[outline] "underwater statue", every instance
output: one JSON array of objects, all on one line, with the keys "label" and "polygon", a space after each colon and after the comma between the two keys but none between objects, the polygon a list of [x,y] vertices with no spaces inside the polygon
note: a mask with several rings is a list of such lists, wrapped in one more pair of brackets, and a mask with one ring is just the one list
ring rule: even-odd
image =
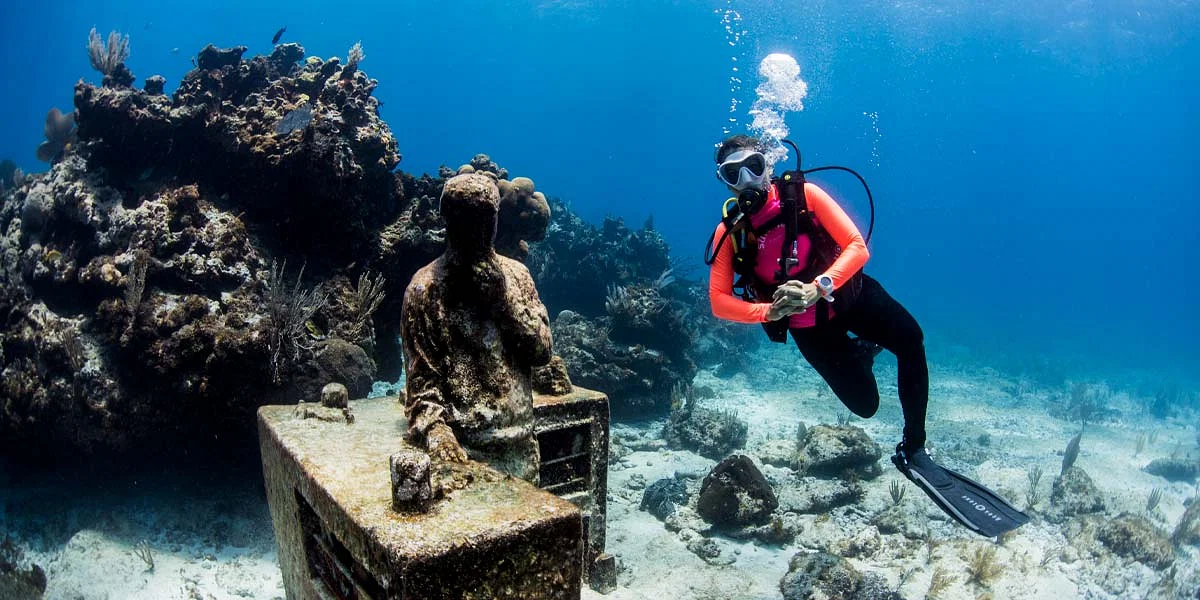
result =
[{"label": "underwater statue", "polygon": [[405,292],[400,326],[406,366],[406,407],[410,439],[426,448],[435,460],[466,461],[468,456],[487,462],[499,470],[536,483],[539,459],[537,443],[533,435],[532,370],[551,360],[551,336],[547,310],[539,299],[531,275],[522,263],[497,254],[494,248],[500,194],[493,176],[472,173],[456,176],[445,183],[439,207],[446,224],[446,248],[442,256],[416,272]]}]

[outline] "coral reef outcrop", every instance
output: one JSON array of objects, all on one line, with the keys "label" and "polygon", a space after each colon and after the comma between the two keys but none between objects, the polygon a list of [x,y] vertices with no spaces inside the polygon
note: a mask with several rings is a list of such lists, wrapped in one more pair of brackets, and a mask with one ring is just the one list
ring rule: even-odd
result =
[{"label": "coral reef outcrop", "polygon": [[1200,474],[1200,459],[1189,457],[1170,457],[1155,459],[1145,466],[1144,470],[1148,473],[1162,477],[1170,481],[1194,483]]},{"label": "coral reef outcrop", "polygon": [[[374,379],[396,379],[400,372],[400,303],[412,273],[442,252],[445,231],[435,203],[446,177],[415,177],[396,171],[400,158],[392,131],[378,116],[374,81],[359,68],[306,55],[298,44],[281,44],[268,56],[244,57],[245,48],[205,48],[172,96],[161,94],[164,80],[152,77],[143,91],[106,77],[107,86],[75,85],[75,112],[48,118],[50,172],[21,178],[0,203],[0,382],[0,441],[28,452],[143,448],[185,446],[189,440],[252,442],[252,410],[260,404],[318,400],[322,386],[336,381],[354,398],[367,394]],[[527,193],[516,203],[520,232],[504,234],[514,240],[540,237],[535,193]]]},{"label": "coral reef outcrop", "polygon": [[1097,536],[1098,540],[1119,556],[1130,559],[1161,569],[1169,567],[1175,558],[1174,550],[1167,536],[1157,527],[1143,516],[1124,513],[1100,526]]},{"label": "coral reef outcrop", "polygon": [[578,385],[606,393],[611,399],[611,410],[615,419],[665,413],[670,403],[671,390],[690,381],[697,371],[692,363],[677,364],[662,352],[640,344],[627,345],[614,342],[609,335],[609,323],[606,318],[590,319],[579,313],[564,309],[553,321],[554,352],[566,362],[571,380]]},{"label": "coral reef outcrop", "polygon": [[47,586],[47,580],[45,572],[40,566],[33,564],[26,568],[22,567],[24,553],[6,534],[4,539],[0,542],[0,598],[10,599],[37,600],[42,598]]},{"label": "coral reef outcrop", "polygon": [[618,219],[607,218],[600,228],[586,223],[559,200],[549,199],[550,220],[544,239],[532,245],[527,261],[550,312],[555,315],[555,352],[563,357],[573,381],[609,394],[615,418],[666,414],[672,389],[678,384],[689,384],[698,370],[690,352],[705,324],[696,319],[689,303],[690,286],[674,284],[666,242],[650,225],[633,231]]},{"label": "coral reef outcrop", "polygon": [[1046,516],[1051,521],[1060,522],[1079,515],[1102,512],[1105,510],[1105,502],[1098,489],[1088,474],[1081,468],[1074,466],[1070,466],[1058,477],[1053,481],[1050,499],[1051,507]]},{"label": "coral reef outcrop", "polygon": [[645,488],[639,508],[662,520],[675,513],[677,506],[686,506],[690,497],[686,485],[680,478],[663,478],[651,484]]},{"label": "coral reef outcrop", "polygon": [[[224,204],[237,207],[282,249],[326,256],[331,263],[345,265],[367,254],[374,232],[386,225],[402,196],[393,171],[400,161],[396,140],[377,114],[378,101],[371,95],[378,83],[359,71],[350,80],[340,79],[341,63],[310,57],[301,65],[294,61],[304,51],[293,45],[281,45],[271,55],[242,59],[243,47],[221,50],[208,45],[198,56],[197,67],[185,76],[172,97],[128,88],[97,87],[80,82],[75,89],[79,141],[89,144],[89,168],[105,168],[112,180],[128,185],[171,178],[196,183],[213,197],[225,197]],[[304,127],[280,134],[276,125],[300,106],[310,106],[313,118]]]},{"label": "coral reef outcrop", "polygon": [[651,226],[632,231],[621,219],[607,218],[600,227],[586,223],[558,199],[550,199],[551,219],[545,239],[537,243],[528,264],[540,289],[545,290],[544,301],[551,314],[567,309],[591,316],[606,314],[605,304],[611,287],[633,284],[653,282],[671,267],[666,241]]},{"label": "coral reef outcrop", "polygon": [[706,521],[720,527],[737,527],[752,524],[765,524],[779,504],[774,491],[761,472],[750,458],[744,455],[733,455],[718,463],[703,480],[697,500],[697,512]]},{"label": "coral reef outcrop", "polygon": [[[0,425],[17,440],[59,441],[73,447],[124,448],[149,437],[167,439],[179,433],[247,428],[249,412],[260,403],[317,397],[321,386],[336,379],[360,396],[368,390],[376,369],[357,338],[349,340],[320,333],[332,323],[316,312],[284,335],[294,352],[272,365],[272,341],[282,326],[269,315],[273,289],[283,311],[299,309],[291,284],[274,278],[262,250],[239,215],[223,210],[196,185],[161,185],[138,194],[124,192],[90,170],[82,156],[72,154],[12,194],[0,209],[4,235],[0,245],[5,267],[0,273],[4,394],[8,400],[0,413]],[[272,385],[272,366],[283,368],[281,385]],[[323,307],[342,304],[334,299],[320,302]]]},{"label": "coral reef outcrop", "polygon": [[317,400],[328,382],[342,383],[352,398],[366,394],[373,380],[399,379],[403,364],[399,335],[403,293],[415,272],[443,253],[447,232],[437,206],[444,184],[461,170],[490,178],[500,191],[496,251],[527,262],[551,312],[562,367],[538,374],[547,389],[562,389],[569,380],[610,394],[615,417],[667,413],[673,387],[691,382],[698,367],[741,355],[733,331],[709,315],[704,292],[695,282],[673,284],[666,244],[650,223],[636,231],[611,218],[598,227],[585,224],[563,204],[480,153],[462,167],[420,176],[399,172],[399,144],[377,112],[376,85],[356,61],[310,57],[298,43],[277,44],[269,55],[249,56],[244,47],[204,47],[170,96],[163,76],[148,77],[142,90],[134,87],[123,36],[110,35],[106,45],[97,33],[88,45],[105,85],[75,84],[73,112],[50,114],[44,155],[52,163],[47,174],[14,176],[0,203],[0,393],[0,443],[30,450],[116,449],[182,446],[189,440],[252,441],[251,413],[259,404]]},{"label": "coral reef outcrop", "polygon": [[851,426],[839,426],[817,425],[807,429],[805,437],[800,443],[796,459],[798,469],[810,475],[826,477],[838,477],[847,472],[852,472],[864,478],[874,478],[883,472],[878,463],[883,451],[862,428]]},{"label": "coral reef outcrop", "polygon": [[875,574],[863,575],[846,559],[825,552],[807,553],[802,552],[794,555],[789,563],[789,569],[780,582],[780,592],[785,600],[831,599],[848,600],[901,600],[902,596],[888,587],[886,580]]},{"label": "coral reef outcrop", "polygon": [[671,410],[663,430],[663,438],[670,448],[691,450],[707,458],[719,460],[744,447],[747,439],[748,425],[731,412],[715,410],[696,406],[696,396],[689,387],[685,388],[681,387],[673,390]]}]

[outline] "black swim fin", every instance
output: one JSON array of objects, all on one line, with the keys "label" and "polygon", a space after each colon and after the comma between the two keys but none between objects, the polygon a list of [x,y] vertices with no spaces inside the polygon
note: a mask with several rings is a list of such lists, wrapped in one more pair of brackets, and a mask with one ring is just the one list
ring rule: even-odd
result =
[{"label": "black swim fin", "polygon": [[960,474],[936,464],[923,449],[913,453],[905,452],[899,445],[891,460],[902,473],[921,488],[941,509],[960,523],[975,532],[987,537],[994,537],[1014,529],[1028,522],[1029,517],[984,486]]}]

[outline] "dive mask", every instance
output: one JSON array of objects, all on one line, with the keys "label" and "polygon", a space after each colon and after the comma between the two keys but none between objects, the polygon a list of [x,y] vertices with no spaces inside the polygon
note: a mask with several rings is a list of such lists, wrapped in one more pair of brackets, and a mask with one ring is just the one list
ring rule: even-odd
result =
[{"label": "dive mask", "polygon": [[761,152],[745,149],[731,154],[717,167],[717,175],[720,180],[740,193],[750,188],[763,190],[767,188],[767,164],[765,156]]}]

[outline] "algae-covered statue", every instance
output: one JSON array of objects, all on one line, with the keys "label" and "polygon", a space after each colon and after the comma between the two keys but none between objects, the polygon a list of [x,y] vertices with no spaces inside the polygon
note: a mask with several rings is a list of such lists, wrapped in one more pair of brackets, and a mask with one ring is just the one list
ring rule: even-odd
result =
[{"label": "algae-covered statue", "polygon": [[494,177],[474,173],[452,177],[443,188],[440,210],[446,224],[446,249],[441,257],[416,272],[404,295],[401,331],[406,367],[406,413],[409,420],[409,437],[424,445],[435,459],[463,462],[470,455],[489,463],[500,470],[536,483],[538,470],[538,446],[533,436],[532,369],[551,359],[551,337],[547,310],[539,299],[531,276],[524,264],[497,254],[494,248],[500,194]]}]

